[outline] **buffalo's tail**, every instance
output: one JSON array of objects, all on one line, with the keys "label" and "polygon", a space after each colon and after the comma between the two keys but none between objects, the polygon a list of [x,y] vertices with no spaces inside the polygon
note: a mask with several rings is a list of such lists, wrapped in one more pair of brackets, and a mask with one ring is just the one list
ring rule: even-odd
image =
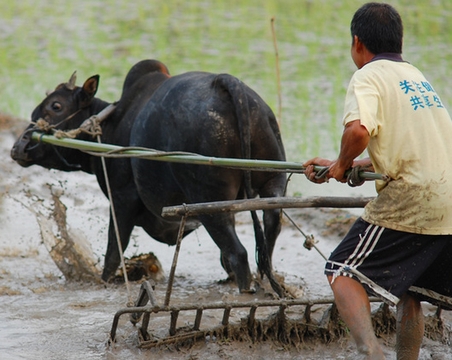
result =
[{"label": "buffalo's tail", "polygon": [[[229,94],[234,105],[240,136],[242,157],[245,159],[251,159],[251,128],[249,103],[245,89],[245,84],[238,79],[228,74],[219,74],[215,80],[215,84],[223,87]],[[255,210],[251,212],[256,241],[256,261],[259,272],[261,276],[266,275],[274,291],[281,297],[285,296],[285,291],[281,285],[274,277],[272,269],[272,264],[265,235],[258,217]],[[244,180],[246,197],[250,199],[254,197],[251,179],[251,171],[244,170]]]}]

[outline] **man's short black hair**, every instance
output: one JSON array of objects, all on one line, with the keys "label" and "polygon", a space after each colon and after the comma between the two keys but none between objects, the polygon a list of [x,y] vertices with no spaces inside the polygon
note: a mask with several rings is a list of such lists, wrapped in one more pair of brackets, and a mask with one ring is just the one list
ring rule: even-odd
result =
[{"label": "man's short black hair", "polygon": [[356,35],[369,51],[375,54],[388,52],[402,54],[403,30],[403,26],[401,18],[397,10],[390,5],[385,3],[370,2],[365,4],[356,11],[351,23],[351,31],[352,39]]}]

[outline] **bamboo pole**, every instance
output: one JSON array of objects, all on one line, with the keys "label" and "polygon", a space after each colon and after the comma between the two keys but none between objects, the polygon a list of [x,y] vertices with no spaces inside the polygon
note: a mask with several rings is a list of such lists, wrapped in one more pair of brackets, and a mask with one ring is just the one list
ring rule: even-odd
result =
[{"label": "bamboo pole", "polygon": [[[176,152],[170,153],[144,148],[121,147],[121,146],[80,140],[68,138],[58,138],[52,135],[47,135],[36,132],[32,132],[32,140],[63,147],[75,149],[97,156],[112,157],[137,157],[150,160],[213,166],[225,167],[243,170],[266,171],[280,171],[298,173],[302,173],[306,170],[302,163],[296,162],[269,160],[242,159],[240,158],[226,158],[210,157],[196,154]],[[388,176],[372,172],[360,171],[360,177],[365,180],[378,180],[389,181]],[[315,166],[315,171],[320,171],[326,168],[322,166]]]},{"label": "bamboo pole", "polygon": [[288,197],[275,197],[271,198],[263,198],[239,200],[213,202],[190,204],[166,207],[162,209],[162,217],[187,216],[196,216],[202,214],[209,214],[223,212],[234,212],[275,209],[290,208],[324,207],[331,208],[362,208],[374,197],[358,197],[354,198],[348,197],[310,197],[306,198]]}]

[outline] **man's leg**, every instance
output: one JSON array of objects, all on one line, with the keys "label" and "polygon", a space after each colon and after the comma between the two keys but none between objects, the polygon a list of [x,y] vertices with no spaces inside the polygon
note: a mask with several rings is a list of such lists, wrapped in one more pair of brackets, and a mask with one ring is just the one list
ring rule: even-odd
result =
[{"label": "man's leg", "polygon": [[363,356],[362,359],[375,359],[382,360],[386,358],[379,344],[372,325],[369,299],[364,287],[357,281],[349,277],[339,276],[332,282],[332,276],[327,276],[334,294],[336,305],[338,309],[339,313],[349,329],[353,338],[357,345],[358,352]]},{"label": "man's leg", "polygon": [[396,331],[397,337],[396,345],[397,357],[398,360],[413,360],[418,359],[420,349],[424,333],[424,318],[421,306],[420,301],[408,294],[404,294],[401,298],[397,306],[397,327]]}]

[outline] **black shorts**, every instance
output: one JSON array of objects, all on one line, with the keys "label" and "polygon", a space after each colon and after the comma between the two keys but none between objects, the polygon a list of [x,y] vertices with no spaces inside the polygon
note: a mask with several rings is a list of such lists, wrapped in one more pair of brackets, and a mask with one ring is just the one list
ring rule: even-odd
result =
[{"label": "black shorts", "polygon": [[[346,269],[355,269],[378,285],[398,298],[409,291],[415,295],[421,300],[425,300],[437,305],[451,309],[452,299],[445,299],[446,303],[437,299],[452,297],[452,235],[423,235],[397,231],[368,223],[359,217],[348,233],[331,255],[325,267],[325,274],[336,276],[350,276],[362,282],[368,292],[373,295],[378,295],[364,281]],[[431,297],[430,293],[436,295]]]}]

